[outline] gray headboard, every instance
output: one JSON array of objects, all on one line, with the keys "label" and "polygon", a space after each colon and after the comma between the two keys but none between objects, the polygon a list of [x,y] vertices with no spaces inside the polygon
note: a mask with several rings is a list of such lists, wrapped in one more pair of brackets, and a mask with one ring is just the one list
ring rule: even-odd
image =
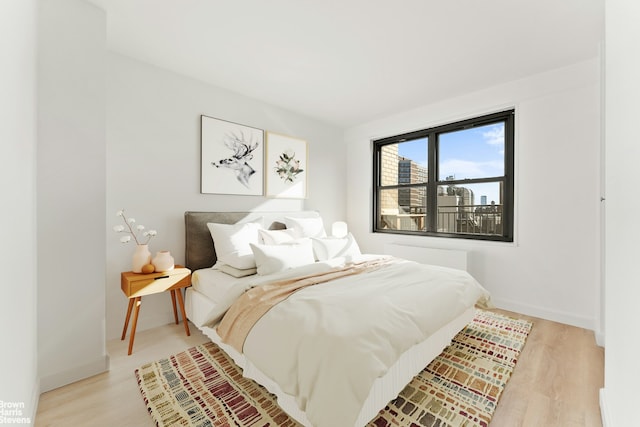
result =
[{"label": "gray headboard", "polygon": [[208,268],[214,265],[217,259],[213,241],[207,225],[208,222],[228,224],[243,223],[263,218],[263,225],[269,229],[285,229],[284,220],[285,216],[302,218],[315,217],[319,215],[317,211],[273,212],[198,212],[188,211],[184,213],[185,219],[185,266],[193,271],[204,268]]}]

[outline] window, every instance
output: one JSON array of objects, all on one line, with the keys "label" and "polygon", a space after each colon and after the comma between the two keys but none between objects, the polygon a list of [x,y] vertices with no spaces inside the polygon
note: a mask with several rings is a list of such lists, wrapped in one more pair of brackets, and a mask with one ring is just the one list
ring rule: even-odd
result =
[{"label": "window", "polygon": [[373,232],[435,236],[506,241],[513,241],[514,120],[514,109],[471,119],[374,141],[374,179]]}]

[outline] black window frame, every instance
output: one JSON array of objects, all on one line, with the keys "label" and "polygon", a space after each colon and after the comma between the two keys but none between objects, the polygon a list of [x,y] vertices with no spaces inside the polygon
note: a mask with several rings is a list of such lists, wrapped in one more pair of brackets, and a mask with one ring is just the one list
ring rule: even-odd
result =
[{"label": "black window frame", "polygon": [[[372,232],[377,233],[412,235],[491,241],[514,242],[514,174],[515,130],[515,108],[485,115],[389,137],[373,140],[373,181]],[[505,129],[504,154],[504,175],[497,177],[489,177],[473,179],[458,179],[438,180],[438,135],[445,133],[494,124],[504,122]],[[438,187],[442,185],[459,185],[479,183],[485,182],[503,182],[502,227],[502,235],[437,231],[437,207]],[[424,138],[428,138],[427,149],[427,183],[409,184],[381,185],[381,154],[383,146]],[[380,207],[381,190],[424,187],[427,193],[425,214],[426,231],[415,231],[384,228],[380,223]],[[431,214],[428,210],[435,210]]]}]

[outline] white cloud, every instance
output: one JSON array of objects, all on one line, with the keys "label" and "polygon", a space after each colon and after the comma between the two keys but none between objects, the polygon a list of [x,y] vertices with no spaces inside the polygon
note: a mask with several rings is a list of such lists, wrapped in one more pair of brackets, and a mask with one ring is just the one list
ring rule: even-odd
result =
[{"label": "white cloud", "polygon": [[491,129],[487,131],[482,133],[482,135],[486,143],[490,145],[504,145],[504,125],[494,125]]},{"label": "white cloud", "polygon": [[499,161],[476,162],[472,161],[457,159],[451,159],[440,163],[440,174],[442,178],[453,175],[457,179],[461,179],[500,176],[504,174],[503,168],[503,164]]}]

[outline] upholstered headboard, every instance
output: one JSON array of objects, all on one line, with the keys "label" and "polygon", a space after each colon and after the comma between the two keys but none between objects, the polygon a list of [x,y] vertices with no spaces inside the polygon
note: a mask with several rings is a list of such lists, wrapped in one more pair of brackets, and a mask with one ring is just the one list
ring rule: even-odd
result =
[{"label": "upholstered headboard", "polygon": [[193,271],[204,268],[208,268],[214,265],[217,259],[213,241],[207,223],[211,222],[216,223],[231,224],[248,222],[262,218],[263,225],[269,229],[285,229],[284,218],[288,216],[301,218],[316,217],[320,214],[315,211],[275,212],[198,212],[188,211],[184,213],[185,219],[185,266]]}]

